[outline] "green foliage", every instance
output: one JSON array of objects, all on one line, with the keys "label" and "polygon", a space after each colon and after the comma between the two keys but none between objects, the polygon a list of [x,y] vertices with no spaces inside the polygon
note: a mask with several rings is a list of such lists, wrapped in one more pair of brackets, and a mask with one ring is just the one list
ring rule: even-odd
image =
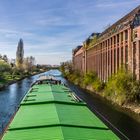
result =
[{"label": "green foliage", "polygon": [[93,89],[96,89],[94,90],[99,92],[103,90],[104,90],[104,89],[106,85],[106,82],[105,84],[102,80],[101,82],[98,78],[93,82]]},{"label": "green foliage", "polygon": [[91,38],[87,39],[86,44],[87,42],[87,46],[88,48],[96,44],[97,43],[97,39],[98,39],[97,35],[94,35],[93,38]]},{"label": "green foliage", "polygon": [[125,68],[121,68],[117,73],[117,74],[112,75],[106,83],[100,80],[95,72],[89,72],[86,74],[85,75],[77,71],[72,70],[72,64],[68,63],[64,63],[61,67],[61,70],[64,75],[67,79],[75,84],[80,86],[84,88],[91,88],[92,86],[92,90],[99,92],[104,92],[101,94],[110,100],[111,100],[121,105],[128,102],[140,102],[140,81],[137,81],[131,72],[127,71]]},{"label": "green foliage", "polygon": [[2,87],[6,84],[14,80],[14,81],[17,80],[18,80],[25,77],[25,76],[29,76],[33,74],[33,73],[26,71],[28,72],[24,72],[24,71],[19,69],[15,67],[12,68],[8,63],[3,60],[0,60],[0,87]]},{"label": "green foliage", "polygon": [[97,74],[94,72],[88,72],[88,73],[84,75],[84,79],[83,82],[85,85],[86,86],[90,84],[92,84],[96,81],[97,77]]},{"label": "green foliage", "polygon": [[0,72],[10,71],[11,69],[9,64],[3,60],[0,60]]},{"label": "green foliage", "polygon": [[89,85],[91,85],[94,90],[96,91],[100,91],[104,89],[105,84],[100,80],[95,72],[88,72],[88,73],[84,75],[84,77],[83,82],[85,87]]},{"label": "green foliage", "polygon": [[[15,66],[15,61],[11,61],[9,65],[9,63],[7,55],[3,55],[3,57],[0,53],[0,88],[7,84],[12,82],[13,81],[14,81],[24,78],[24,77],[32,75],[38,73],[36,72],[41,72],[40,68],[38,68],[34,65],[35,63],[35,58],[31,56],[25,59],[25,60],[29,60],[24,64],[25,68],[24,70],[23,64],[23,60],[24,60],[23,56],[24,52],[23,49],[23,43],[21,39],[19,45],[22,45],[22,46],[19,46],[17,52],[17,59],[15,59],[19,61],[16,61],[18,65],[19,66]],[[20,48],[22,47],[22,50]],[[21,53],[22,53],[22,57],[21,54]],[[21,51],[23,52],[19,52]]]},{"label": "green foliage", "polygon": [[119,70],[117,74],[112,75],[112,76],[109,80],[105,89],[104,95],[108,98],[120,104],[123,104],[127,102],[134,101],[138,100],[140,88],[140,83],[134,79],[132,74],[128,71],[124,70],[126,69],[122,69],[120,70]]},{"label": "green foliage", "polygon": [[97,35],[94,35],[92,40],[91,41],[92,46],[93,45],[97,43]]},{"label": "green foliage", "polygon": [[5,79],[11,79],[11,77],[9,77],[9,76],[11,72],[11,68],[9,64],[3,60],[0,60],[0,83],[1,85],[6,83],[7,80]]},{"label": "green foliage", "polygon": [[69,80],[77,85],[81,85],[82,84],[81,80],[82,82],[83,78],[82,74],[78,71],[74,71],[74,72],[68,75],[67,76],[68,80]]},{"label": "green foliage", "polygon": [[91,86],[94,90],[95,91],[100,91],[104,89],[105,85],[102,81],[100,81],[95,72],[88,72],[88,73],[84,75],[78,71],[76,70],[70,73],[66,73],[68,74],[65,73],[65,75],[67,79],[75,84],[80,86],[84,88],[88,87],[86,86]]},{"label": "green foliage", "polygon": [[70,75],[74,72],[72,66],[72,61],[68,61],[61,63],[60,70],[63,74],[65,76],[63,77],[68,77]]}]

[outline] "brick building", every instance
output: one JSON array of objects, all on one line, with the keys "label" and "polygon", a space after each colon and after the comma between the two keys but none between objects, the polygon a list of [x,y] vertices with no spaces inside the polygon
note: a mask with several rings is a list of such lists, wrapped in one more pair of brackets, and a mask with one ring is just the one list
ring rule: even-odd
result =
[{"label": "brick building", "polygon": [[85,73],[89,71],[95,71],[98,75],[101,80],[107,80],[110,75],[111,77],[111,74],[116,73],[121,66],[124,65],[127,69],[131,70],[138,80],[140,80],[140,6],[139,6],[108,28],[103,32],[101,34],[97,33],[93,33],[83,44],[83,45],[73,50],[73,60],[74,68],[80,71],[81,72]]}]

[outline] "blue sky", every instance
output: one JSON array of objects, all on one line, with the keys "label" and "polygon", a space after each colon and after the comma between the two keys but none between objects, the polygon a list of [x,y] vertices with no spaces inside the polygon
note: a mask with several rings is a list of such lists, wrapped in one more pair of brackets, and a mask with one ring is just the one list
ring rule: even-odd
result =
[{"label": "blue sky", "polygon": [[22,38],[24,42],[25,57],[31,55],[35,57],[37,63],[44,64],[58,64],[63,61],[70,60],[72,52],[71,54],[72,49],[79,45],[93,32],[101,32],[110,24],[112,24],[116,21],[139,5],[140,5],[140,0],[78,0],[0,0],[0,54],[7,54],[9,58],[15,58],[17,44],[20,38]]}]

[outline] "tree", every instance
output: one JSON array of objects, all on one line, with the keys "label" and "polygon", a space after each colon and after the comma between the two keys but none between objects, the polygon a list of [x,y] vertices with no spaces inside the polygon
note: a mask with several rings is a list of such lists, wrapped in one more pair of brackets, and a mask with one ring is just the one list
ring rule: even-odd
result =
[{"label": "tree", "polygon": [[31,72],[33,67],[35,64],[35,58],[32,56],[25,58],[24,61],[23,65],[24,69],[26,72],[30,71]]},{"label": "tree", "polygon": [[0,59],[2,59],[2,55],[0,53]]},{"label": "tree", "polygon": [[23,69],[24,53],[24,48],[23,41],[21,38],[18,43],[16,55],[16,67],[21,70]]},{"label": "tree", "polygon": [[0,60],[0,72],[10,71],[10,69],[11,69],[9,64],[3,60]]},{"label": "tree", "polygon": [[30,63],[31,67],[34,66],[35,62],[35,58],[32,56],[30,56]]},{"label": "tree", "polygon": [[23,67],[26,73],[27,71],[28,73],[30,65],[29,62],[29,57],[26,57],[24,60]]},{"label": "tree", "polygon": [[64,75],[67,74],[65,75],[70,74],[73,72],[72,61],[65,61],[67,62],[62,62],[60,68],[60,69]]},{"label": "tree", "polygon": [[6,62],[8,62],[8,58],[7,55],[3,55],[2,59]]}]

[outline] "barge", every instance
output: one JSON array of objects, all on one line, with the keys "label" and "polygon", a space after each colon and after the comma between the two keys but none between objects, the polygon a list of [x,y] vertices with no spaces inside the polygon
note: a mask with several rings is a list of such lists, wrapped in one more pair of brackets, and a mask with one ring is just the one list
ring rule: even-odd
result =
[{"label": "barge", "polygon": [[25,96],[20,105],[19,109],[13,119],[8,128],[5,132],[2,140],[118,140],[119,138],[94,114],[89,110],[85,102],[84,102],[73,93],[68,87],[61,83],[61,81],[56,79],[53,77],[43,76],[38,79],[31,87],[27,94]]}]

